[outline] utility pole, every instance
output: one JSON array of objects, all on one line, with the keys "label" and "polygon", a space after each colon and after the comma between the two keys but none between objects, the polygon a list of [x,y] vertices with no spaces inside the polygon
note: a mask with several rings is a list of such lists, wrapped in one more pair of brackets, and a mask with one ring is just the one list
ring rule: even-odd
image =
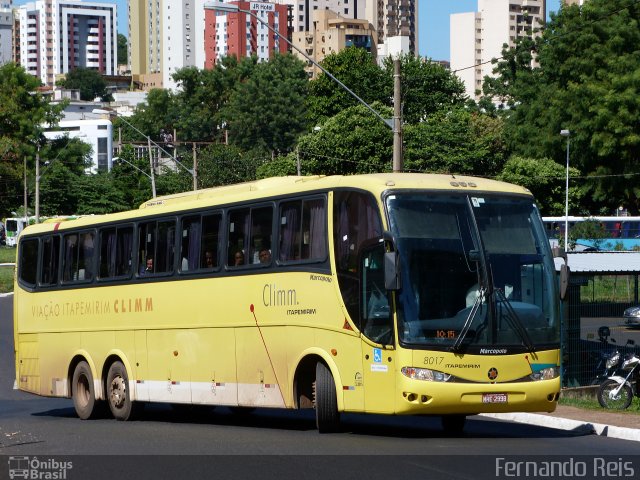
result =
[{"label": "utility pole", "polygon": [[192,145],[193,165],[193,189],[195,192],[198,188],[197,183],[197,159],[196,148],[196,144],[194,141]]},{"label": "utility pole", "polygon": [[38,145],[37,149],[35,167],[35,181],[36,185],[35,188],[35,222],[39,224],[40,206],[40,155],[39,157],[40,146]]},{"label": "utility pole", "polygon": [[394,136],[393,149],[393,172],[403,172],[402,132],[401,105],[401,71],[400,73],[401,64],[400,59],[396,58],[394,62],[394,121],[393,132]]},{"label": "utility pole", "polygon": [[27,183],[27,158],[25,155],[24,160],[24,209],[25,223],[28,223],[27,202],[28,204]]},{"label": "utility pole", "polygon": [[152,150],[151,144],[151,140],[149,136],[147,136],[148,143],[148,147],[150,166],[151,173],[150,177],[152,186],[152,192],[153,198],[156,198],[155,172],[154,168]]}]

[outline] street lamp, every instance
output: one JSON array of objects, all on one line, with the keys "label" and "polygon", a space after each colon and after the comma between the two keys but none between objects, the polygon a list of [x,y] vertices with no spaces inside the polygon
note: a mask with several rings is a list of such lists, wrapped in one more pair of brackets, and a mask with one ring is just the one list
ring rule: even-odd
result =
[{"label": "street lamp", "polygon": [[[109,110],[99,109],[93,109],[91,113],[95,114],[110,115],[116,116],[135,131],[147,139],[148,144],[153,144],[161,151],[167,155],[178,165],[192,175],[193,179],[194,190],[197,190],[197,173],[195,169],[189,169],[184,165],[175,157],[168,152],[161,146],[150,138],[150,136],[146,135],[122,116],[118,116],[115,112]],[[153,164],[153,160],[150,153],[149,158],[152,175],[154,170]],[[155,192],[155,180],[152,177],[153,183],[153,188]]]},{"label": "street lamp", "polygon": [[[262,19],[251,10],[242,9],[236,4],[225,3],[218,1],[211,1],[204,4],[204,8],[207,9],[229,13],[243,13],[254,18],[294,49],[331,79],[337,83],[353,97],[370,111],[388,127],[392,129],[394,134],[394,147],[393,156],[394,160],[393,171],[402,171],[401,140],[401,125],[399,113],[399,81],[397,81],[398,94],[394,94],[394,118],[392,119],[385,119],[366,102],[342,82],[297,47],[285,37],[281,36],[279,32]],[[394,78],[396,74],[399,79],[399,61],[397,61],[398,67],[394,67]],[[398,100],[398,105],[395,104]]]},{"label": "street lamp", "polygon": [[148,177],[151,181],[152,192],[153,198],[156,198],[156,191],[154,171],[153,168],[150,169],[151,173],[150,175],[138,167],[134,164],[123,158],[119,157],[113,157],[112,162],[121,161],[129,165],[139,172]]},{"label": "street lamp", "polygon": [[568,201],[569,183],[569,165],[570,143],[570,130],[566,129],[562,129],[559,134],[567,138],[566,153],[566,175],[565,198],[565,251],[568,251],[568,219],[569,205]]}]

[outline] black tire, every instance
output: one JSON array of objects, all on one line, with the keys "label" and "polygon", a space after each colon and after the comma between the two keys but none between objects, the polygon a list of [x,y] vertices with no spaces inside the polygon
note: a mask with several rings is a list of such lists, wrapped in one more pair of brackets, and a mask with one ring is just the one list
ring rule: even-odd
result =
[{"label": "black tire", "polygon": [[116,420],[124,421],[131,420],[135,417],[139,409],[140,404],[131,400],[131,393],[129,387],[128,375],[124,366],[121,361],[115,361],[110,368],[107,377],[106,388],[108,404],[112,414]]},{"label": "black tire", "polygon": [[338,431],[340,423],[340,415],[337,405],[337,395],[335,383],[329,368],[323,363],[319,362],[316,366],[316,379],[314,383],[316,423],[319,433],[329,433]]},{"label": "black tire", "polygon": [[617,388],[619,384],[614,380],[609,379],[602,383],[597,394],[599,404],[604,408],[616,410],[623,410],[628,408],[632,402],[633,396],[632,388],[627,384],[623,385],[623,386],[616,398],[611,398],[610,393]]},{"label": "black tire", "polygon": [[447,415],[441,415],[441,424],[443,429],[446,434],[454,435],[458,435],[463,433],[466,421],[466,415],[460,414],[451,414]]},{"label": "black tire", "polygon": [[96,417],[97,412],[97,402],[95,397],[94,382],[90,367],[86,361],[81,361],[76,366],[73,374],[71,388],[74,407],[79,418],[85,420]]}]

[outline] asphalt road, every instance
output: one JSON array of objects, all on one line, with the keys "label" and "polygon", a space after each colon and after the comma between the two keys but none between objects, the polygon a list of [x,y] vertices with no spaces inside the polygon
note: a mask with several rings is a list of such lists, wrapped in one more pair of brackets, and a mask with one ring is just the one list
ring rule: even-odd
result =
[{"label": "asphalt road", "polygon": [[[401,475],[409,475],[413,478],[446,478],[477,479],[505,477],[505,471],[496,472],[498,459],[506,456],[513,460],[531,459],[535,462],[558,458],[574,466],[585,460],[589,473],[599,474],[591,468],[594,458],[606,458],[620,466],[634,469],[636,479],[640,474],[640,458],[637,443],[597,436],[476,417],[469,418],[464,435],[449,438],[441,431],[439,417],[391,417],[367,415],[343,415],[344,430],[340,433],[319,435],[315,429],[313,412],[259,409],[248,415],[237,415],[225,408],[179,414],[166,405],[150,404],[138,421],[120,422],[107,418],[83,421],[76,418],[71,400],[38,397],[13,390],[14,376],[12,322],[12,297],[0,298],[0,479],[9,477],[9,468],[22,457],[45,459],[70,459],[74,467],[65,473],[67,479],[84,478],[171,478],[188,473],[189,478],[305,478],[397,478]],[[598,474],[581,478],[607,478]]]}]

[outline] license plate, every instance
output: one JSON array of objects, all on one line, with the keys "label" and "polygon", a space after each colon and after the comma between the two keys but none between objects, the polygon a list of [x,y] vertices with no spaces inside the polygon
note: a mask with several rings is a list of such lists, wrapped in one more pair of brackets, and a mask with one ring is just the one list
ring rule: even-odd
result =
[{"label": "license plate", "polygon": [[508,401],[508,395],[505,393],[486,393],[482,395],[482,402],[485,403],[507,403]]}]

